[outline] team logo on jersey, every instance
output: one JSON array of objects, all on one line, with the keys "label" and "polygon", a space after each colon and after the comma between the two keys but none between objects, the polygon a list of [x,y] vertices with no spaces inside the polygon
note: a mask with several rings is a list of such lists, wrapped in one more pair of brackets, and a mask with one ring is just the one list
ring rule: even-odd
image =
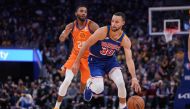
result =
[{"label": "team logo on jersey", "polygon": [[120,46],[107,42],[101,42],[101,46],[104,47],[111,49],[116,50],[118,51],[120,48]]},{"label": "team logo on jersey", "polygon": [[81,32],[80,33],[80,37],[83,39],[85,39],[85,33]]}]

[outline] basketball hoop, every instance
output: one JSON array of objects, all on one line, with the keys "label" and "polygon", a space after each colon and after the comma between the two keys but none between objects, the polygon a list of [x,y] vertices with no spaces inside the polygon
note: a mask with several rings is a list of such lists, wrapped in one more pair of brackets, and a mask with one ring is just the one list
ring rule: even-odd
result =
[{"label": "basketball hoop", "polygon": [[174,29],[168,28],[170,29],[165,29],[164,31],[164,35],[167,43],[171,41],[173,36],[173,34],[177,33],[178,31],[178,29]]}]

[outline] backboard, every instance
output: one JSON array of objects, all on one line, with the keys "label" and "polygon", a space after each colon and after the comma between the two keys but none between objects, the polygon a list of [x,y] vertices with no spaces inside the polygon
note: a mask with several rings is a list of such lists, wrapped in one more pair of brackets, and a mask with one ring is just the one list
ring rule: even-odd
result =
[{"label": "backboard", "polygon": [[164,31],[169,28],[176,29],[177,31],[178,32],[174,34],[189,34],[187,30],[183,27],[187,24],[189,24],[190,14],[190,6],[174,6],[170,7],[150,7],[148,12],[149,16],[148,23],[149,21],[149,35],[164,35]]}]

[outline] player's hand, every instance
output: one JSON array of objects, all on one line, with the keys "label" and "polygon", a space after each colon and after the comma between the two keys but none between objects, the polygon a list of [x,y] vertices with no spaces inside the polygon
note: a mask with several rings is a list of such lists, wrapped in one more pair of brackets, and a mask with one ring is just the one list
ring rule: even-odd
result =
[{"label": "player's hand", "polygon": [[57,70],[60,75],[63,76],[65,75],[65,72],[66,70],[64,66],[62,66],[61,69]]},{"label": "player's hand", "polygon": [[68,36],[71,32],[73,28],[72,25],[67,25],[65,28],[65,29],[61,34],[59,38],[59,39],[62,43],[64,41],[66,36]]},{"label": "player's hand", "polygon": [[80,62],[74,62],[74,63],[71,69],[74,74],[76,74],[78,71]]},{"label": "player's hand", "polygon": [[132,82],[131,86],[135,91],[136,93],[140,93],[141,92],[141,88],[137,79],[138,78],[132,78]]},{"label": "player's hand", "polygon": [[71,30],[72,32],[73,26],[71,25],[67,25],[65,28],[65,33],[70,34]]}]

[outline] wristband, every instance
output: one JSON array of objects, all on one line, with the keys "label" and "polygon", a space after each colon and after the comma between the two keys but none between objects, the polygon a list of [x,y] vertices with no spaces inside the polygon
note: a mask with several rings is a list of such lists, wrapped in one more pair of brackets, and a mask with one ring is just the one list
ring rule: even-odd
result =
[{"label": "wristband", "polygon": [[131,79],[133,80],[131,81],[135,80],[139,82],[136,77]]}]

